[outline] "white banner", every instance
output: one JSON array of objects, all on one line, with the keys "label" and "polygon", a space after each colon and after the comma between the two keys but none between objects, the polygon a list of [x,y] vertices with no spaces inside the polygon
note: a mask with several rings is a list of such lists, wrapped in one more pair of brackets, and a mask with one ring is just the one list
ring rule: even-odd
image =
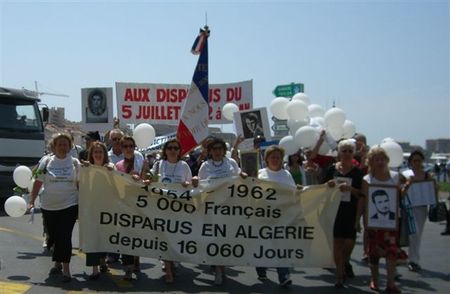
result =
[{"label": "white banner", "polygon": [[[129,124],[137,124],[141,123],[177,125],[181,114],[181,108],[184,100],[187,96],[189,85],[177,84],[134,83],[126,83],[116,82],[117,107],[118,117],[122,123]],[[223,124],[232,122],[223,118],[221,110],[226,103],[232,103],[237,104],[240,110],[253,109],[253,101],[252,80],[239,82],[223,84],[209,84],[209,124]]]},{"label": "white banner", "polygon": [[200,264],[291,267],[327,267],[333,265],[333,225],[341,195],[337,189],[331,189],[324,185],[307,187],[302,193],[287,186],[266,182],[252,178],[243,179],[239,177],[230,179],[201,182],[198,188],[189,190],[174,184],[168,185],[153,183],[148,187],[149,193],[142,186],[137,184],[127,175],[97,167],[83,167],[81,171],[79,220],[80,226],[80,245],[84,252],[117,252],[134,255]]}]

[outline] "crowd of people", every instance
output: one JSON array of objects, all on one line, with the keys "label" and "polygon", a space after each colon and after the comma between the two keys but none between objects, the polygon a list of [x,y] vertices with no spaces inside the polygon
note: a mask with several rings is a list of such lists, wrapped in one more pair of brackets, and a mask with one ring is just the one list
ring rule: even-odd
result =
[{"label": "crowd of people", "polygon": [[[412,212],[417,232],[409,235],[409,249],[408,254],[399,247],[399,228],[389,230],[370,227],[367,222],[368,204],[372,200],[381,218],[387,214],[374,203],[383,200],[374,193],[369,197],[369,186],[374,185],[388,185],[396,187],[401,199],[406,194],[411,183],[432,178],[431,174],[423,170],[424,155],[419,151],[412,152],[408,160],[410,169],[405,175],[389,169],[389,157],[381,147],[368,148],[365,136],[359,133],[352,139],[341,140],[338,144],[335,156],[318,154],[326,132],[322,132],[317,144],[312,148],[301,150],[285,158],[285,150],[276,144],[264,150],[257,175],[259,179],[281,183],[300,190],[303,186],[327,183],[331,187],[338,187],[342,194],[333,229],[333,253],[336,269],[335,288],[342,289],[355,274],[350,261],[357,234],[362,231],[364,251],[362,259],[368,263],[371,274],[370,289],[379,291],[379,259],[385,257],[387,273],[386,292],[391,293],[401,293],[400,288],[396,284],[396,265],[409,261],[408,266],[411,271],[420,271],[420,249],[422,233],[427,216],[427,206],[412,207]],[[137,150],[135,140],[119,129],[108,131],[108,137],[103,143],[98,132],[88,132],[85,137],[86,148],[81,150],[73,145],[73,139],[69,134],[61,133],[55,135],[49,145],[49,154],[43,157],[34,173],[35,180],[28,209],[34,207],[36,197],[40,196],[45,231],[47,236],[45,246],[52,249],[53,268],[49,271],[51,275],[61,274],[64,282],[71,282],[70,263],[72,246],[71,241],[72,233],[78,214],[78,172],[84,166],[95,165],[129,174],[136,180],[148,184],[152,182],[175,183],[186,187],[190,185],[197,186],[199,180],[221,178],[239,175],[245,178],[247,174],[240,166],[239,145],[242,141],[242,135],[238,137],[231,151],[227,157],[228,146],[223,139],[210,137],[203,142],[201,150],[192,152],[186,157],[181,157],[181,146],[177,139],[168,140],[162,147],[160,154],[150,154],[145,157]],[[123,254],[99,252],[86,254],[86,266],[93,267],[88,279],[95,280],[108,270],[107,264],[121,261],[125,269],[124,280],[133,280],[133,272],[140,272],[139,257]],[[175,280],[176,261],[162,260],[161,265],[165,273],[165,281],[172,284]],[[290,268],[282,267],[277,269],[280,286],[286,287],[293,283],[289,275]],[[214,265],[215,278],[214,283],[220,286],[225,278],[225,266]],[[259,280],[267,281],[266,268],[258,267],[256,271]],[[398,206],[394,217],[405,217]]]}]

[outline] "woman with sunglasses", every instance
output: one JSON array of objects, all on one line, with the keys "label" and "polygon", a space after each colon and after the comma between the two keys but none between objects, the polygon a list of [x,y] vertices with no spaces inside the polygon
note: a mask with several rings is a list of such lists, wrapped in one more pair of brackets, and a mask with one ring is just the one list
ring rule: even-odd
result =
[{"label": "woman with sunglasses", "polygon": [[[205,179],[212,179],[225,178],[235,176],[241,174],[241,176],[246,177],[246,174],[242,173],[238,165],[234,159],[226,157],[226,153],[227,149],[226,144],[223,139],[217,138],[213,138],[207,147],[209,159],[203,162],[200,168],[198,173],[198,177],[193,177],[193,184],[195,187],[198,183],[198,180]],[[215,278],[214,283],[217,285],[221,285],[225,276],[225,267],[220,265],[215,265]]]},{"label": "woman with sunglasses", "polygon": [[325,179],[331,187],[337,184],[341,192],[343,192],[342,197],[335,220],[333,229],[334,245],[333,250],[336,269],[336,280],[335,287],[339,289],[345,287],[343,285],[345,277],[354,278],[353,270],[349,260],[355,244],[356,234],[356,219],[358,203],[362,198],[361,190],[363,174],[361,170],[354,164],[353,158],[356,148],[356,146],[353,140],[341,140],[338,145],[338,162],[330,167],[326,175]]},{"label": "woman with sunglasses", "polygon": [[[135,140],[130,136],[125,135],[121,138],[120,143],[124,159],[116,163],[116,168],[117,170],[131,175],[134,180],[138,181],[147,179],[148,162],[139,160],[135,155],[135,151],[136,145]],[[135,256],[128,255],[122,254],[122,263],[125,267],[125,273],[124,280],[131,281],[133,271],[138,272],[139,270],[139,257]]]},{"label": "woman with sunglasses", "polygon": [[[110,170],[114,169],[114,165],[109,160],[106,145],[98,141],[94,141],[90,146],[88,153],[88,161],[83,163],[83,165],[87,166],[92,164],[93,165],[101,167],[105,167]],[[91,280],[97,280],[100,276],[100,272],[106,273],[108,269],[105,261],[106,253],[102,252],[96,252],[94,253],[86,253],[86,266],[92,266],[92,274],[87,277]],[[100,266],[100,271],[98,270]]]},{"label": "woman with sunglasses", "polygon": [[[185,161],[181,160],[181,153],[180,155],[181,145],[177,139],[168,140],[163,146],[162,151],[162,159],[154,164],[150,172],[151,172],[152,176],[157,176],[159,182],[164,183],[176,183],[180,184],[184,187],[186,187],[192,182],[192,174],[189,165]],[[174,271],[175,269],[173,261],[168,261],[164,260],[163,269],[166,273],[165,278],[165,283],[174,283]]]}]

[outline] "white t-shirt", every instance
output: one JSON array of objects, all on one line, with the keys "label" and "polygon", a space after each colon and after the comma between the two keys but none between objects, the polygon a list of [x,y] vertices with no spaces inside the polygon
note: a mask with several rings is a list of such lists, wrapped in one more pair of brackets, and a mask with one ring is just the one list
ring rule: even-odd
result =
[{"label": "white t-shirt", "polygon": [[238,165],[234,159],[225,157],[220,161],[214,161],[211,159],[209,159],[202,164],[199,170],[198,177],[201,179],[205,179],[209,178],[210,179],[230,177],[236,175],[240,174],[240,169]]},{"label": "white t-shirt", "polygon": [[284,169],[280,169],[279,171],[274,171],[266,167],[267,168],[260,169],[258,172],[258,179],[274,182],[285,184],[294,187],[296,187],[295,181],[289,171],[288,171]]},{"label": "white t-shirt", "polygon": [[191,182],[192,178],[192,174],[189,166],[184,160],[180,160],[175,163],[171,163],[166,160],[160,160],[153,165],[151,172],[153,175],[158,174],[159,182],[164,183],[183,183],[187,181]]},{"label": "white t-shirt", "polygon": [[375,178],[370,174],[365,175],[363,178],[368,184],[383,185],[398,185],[399,183],[399,173],[394,171],[389,171],[390,175],[390,177],[388,180],[382,181]]},{"label": "white t-shirt", "polygon": [[38,168],[40,170],[46,170],[46,172],[39,175],[36,180],[43,182],[44,189],[41,195],[41,208],[48,210],[61,210],[78,204],[78,193],[77,184],[79,176],[78,171],[80,163],[77,158],[73,158],[69,155],[62,159],[57,158],[55,155],[51,155],[41,161]]},{"label": "white t-shirt", "polygon": [[[108,151],[108,155],[109,159],[114,165],[118,163],[120,161],[124,159],[124,156],[122,152],[120,155],[115,155],[112,149]],[[135,150],[134,153],[135,162],[134,160],[134,166],[143,166],[144,158],[142,154],[139,151]]]}]

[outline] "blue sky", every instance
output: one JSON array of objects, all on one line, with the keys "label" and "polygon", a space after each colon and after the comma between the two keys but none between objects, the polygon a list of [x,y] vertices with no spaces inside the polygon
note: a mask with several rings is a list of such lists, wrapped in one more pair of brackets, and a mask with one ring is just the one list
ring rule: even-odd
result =
[{"label": "blue sky", "polygon": [[197,58],[189,53],[190,48],[199,28],[204,25],[206,11],[211,32],[209,41],[210,83],[225,83],[253,79],[254,107],[269,106],[273,96],[272,91],[276,85],[302,81],[312,102],[329,109],[334,101],[356,125],[358,131],[367,135],[370,144],[377,144],[386,136],[424,146],[427,138],[450,138],[450,7],[448,1],[212,1],[4,1],[0,3],[1,23],[0,80],[2,86],[34,89],[34,80],[38,81],[41,91],[67,93],[71,98],[42,96],[43,102],[50,106],[63,106],[66,110],[66,117],[71,120],[81,120],[80,89],[86,87],[114,87],[116,82],[190,83]]}]

